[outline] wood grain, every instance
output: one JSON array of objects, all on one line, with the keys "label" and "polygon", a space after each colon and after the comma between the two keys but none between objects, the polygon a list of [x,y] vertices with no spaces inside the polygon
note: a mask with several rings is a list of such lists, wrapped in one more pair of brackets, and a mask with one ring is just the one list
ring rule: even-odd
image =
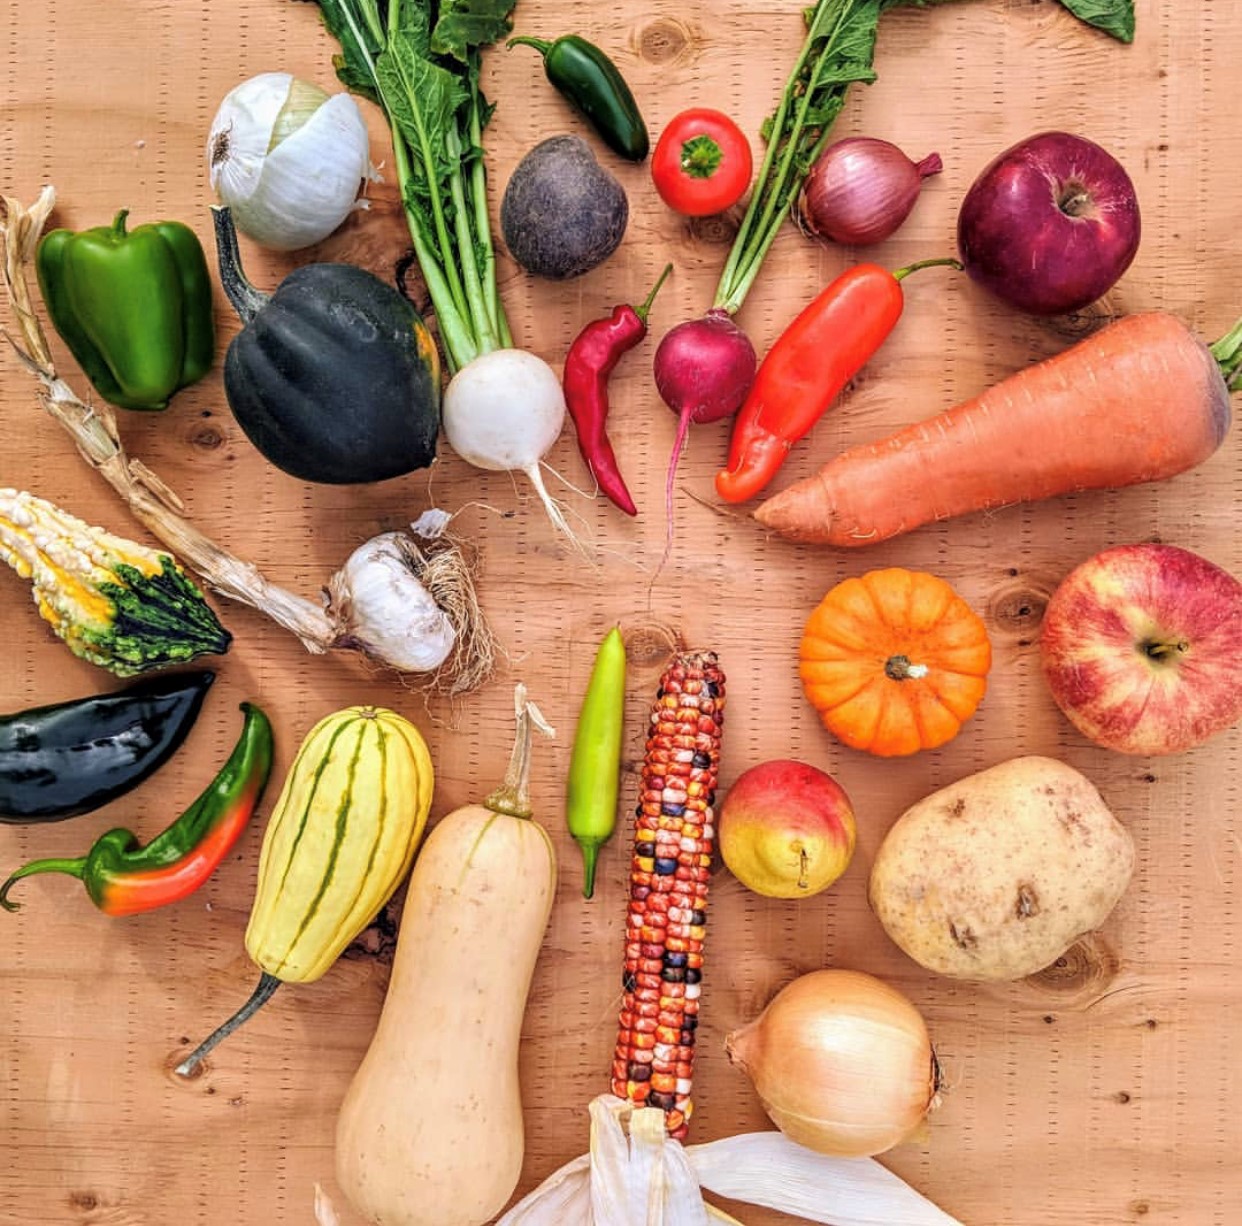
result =
[{"label": "wood grain", "polygon": [[[508,654],[496,683],[452,711],[348,661],[314,658],[252,610],[220,608],[237,641],[186,749],[150,784],[107,810],[57,826],[0,829],[0,863],[79,851],[111,824],[153,835],[205,784],[232,745],[242,698],[263,704],[278,729],[278,776],[318,717],[353,701],[387,702],[419,722],[435,750],[437,817],[495,784],[509,750],[512,681],[523,678],[560,734],[539,750],[535,800],[563,859],[559,896],[525,1020],[522,1073],[528,1135],[522,1192],[586,1147],[586,1102],[605,1088],[616,1017],[627,832],[604,850],[595,900],[581,900],[579,859],[563,828],[562,788],[576,712],[598,638],[619,621],[632,650],[626,795],[632,796],[644,711],[671,642],[718,648],[731,681],[723,781],[766,757],[797,756],[836,773],[861,815],[859,853],[835,889],[799,906],[751,896],[724,872],[715,878],[693,1136],[699,1141],[768,1125],[749,1084],[726,1064],[721,1040],[797,973],[831,964],[865,969],[897,984],[925,1011],[949,1078],[944,1103],[924,1138],[885,1157],[889,1166],[971,1226],[1224,1226],[1242,1220],[1238,1066],[1239,730],[1175,759],[1133,760],[1090,747],[1059,716],[1041,683],[1034,641],[1044,600],[1072,565],[1108,544],[1161,537],[1242,573],[1237,438],[1200,469],[1162,486],[1063,499],[959,521],[852,555],[785,545],[699,504],[724,453],[727,424],[698,428],[682,461],[675,552],[661,575],[663,472],[675,424],[650,385],[650,353],[664,328],[707,307],[730,235],[728,222],[687,224],[660,206],[646,171],[603,156],[632,199],[627,242],[603,268],[570,284],[535,283],[502,258],[502,292],[519,341],[557,365],[581,324],[643,294],[667,258],[677,267],[656,308],[651,342],[624,362],[613,383],[617,450],[642,514],[636,522],[560,488],[604,550],[594,571],[563,551],[526,485],[465,469],[445,448],[433,473],[351,490],[305,486],[267,467],[231,420],[217,373],[156,415],[124,415],[125,442],[187,498],[195,521],[285,584],[313,594],[357,542],[442,504],[483,547],[483,597]],[[169,1074],[179,1055],[241,1002],[256,976],[241,947],[263,824],[256,821],[230,863],[190,902],[129,921],[106,920],[68,879],[32,879],[21,915],[0,917],[0,1222],[5,1226],[192,1226],[309,1223],[315,1181],[331,1192],[334,1112],[370,1038],[387,982],[384,957],[356,950],[316,985],[286,989],[188,1085]],[[1143,249],[1106,310],[1173,309],[1211,339],[1239,315],[1242,251],[1237,202],[1242,128],[1234,52],[1242,41],[1242,5],[1141,0],[1132,48],[1091,33],[1049,0],[977,0],[884,17],[874,86],[853,93],[838,130],[892,138],[915,157],[937,149],[946,161],[899,235],[867,255],[891,266],[952,250],[956,202],[991,155],[1036,130],[1067,127],[1114,149],[1136,179],[1145,221]],[[51,0],[0,6],[0,184],[26,201],[47,181],[58,187],[60,225],[97,225],[126,205],[137,219],[182,218],[210,242],[203,144],[217,102],[236,81],[283,68],[332,87],[331,46],[311,5],[284,0]],[[1057,971],[1008,987],[962,985],[926,975],[888,943],[867,909],[863,888],[873,851],[898,812],[929,790],[1021,751],[1052,754],[1087,772],[1134,834],[1140,858],[1132,887],[1100,936]],[[946,749],[890,764],[847,751],[821,730],[797,689],[794,649],[803,619],[829,586],[846,575],[892,563],[925,568],[948,578],[987,619],[997,650],[992,686],[976,720]],[[752,134],[773,105],[802,34],[797,0],[646,0],[618,7],[521,0],[520,30],[547,36],[575,27],[612,52],[642,100],[653,132],[688,103],[723,105]],[[936,272],[909,284],[907,317],[839,406],[792,455],[781,483],[808,473],[841,448],[938,410],[1068,343],[1066,334],[988,302],[964,280]],[[20,485],[130,536],[141,532],[36,406],[28,378],[6,353],[0,357],[0,485]],[[0,710],[85,694],[108,680],[67,653],[36,617],[23,582],[0,573],[7,650],[0,657]],[[582,127],[525,54],[487,57],[487,92],[500,103],[488,141],[494,208],[516,160],[542,137]],[[856,251],[813,246],[787,227],[740,319],[761,349]],[[254,280],[267,286],[308,258],[354,260],[387,277],[408,246],[390,181],[375,188],[375,204],[316,251],[282,258],[243,248]],[[588,485],[571,435],[549,457],[568,483]],[[383,123],[370,111],[375,163],[391,160]],[[750,1226],[774,1226],[779,1216],[733,1206]],[[222,346],[237,325],[217,294]]]}]

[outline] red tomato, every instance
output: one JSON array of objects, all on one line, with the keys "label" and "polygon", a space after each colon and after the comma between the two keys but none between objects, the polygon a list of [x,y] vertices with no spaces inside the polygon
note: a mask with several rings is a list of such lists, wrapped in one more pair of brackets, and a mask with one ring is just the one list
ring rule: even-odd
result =
[{"label": "red tomato", "polygon": [[706,216],[722,212],[737,202],[749,187],[752,171],[752,155],[746,136],[727,115],[710,108],[693,108],[680,113],[666,126],[657,143],[651,161],[652,176],[659,195],[670,208],[685,216]]}]

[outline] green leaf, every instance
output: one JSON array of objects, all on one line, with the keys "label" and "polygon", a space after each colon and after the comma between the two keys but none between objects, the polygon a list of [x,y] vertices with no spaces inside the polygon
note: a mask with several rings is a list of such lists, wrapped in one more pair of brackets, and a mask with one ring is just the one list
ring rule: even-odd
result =
[{"label": "green leaf", "polygon": [[[1126,44],[1132,43],[1135,33],[1135,19],[1134,0],[1055,0],[1079,19]],[[882,0],[883,10],[901,7],[929,7],[952,2],[956,0]]]},{"label": "green leaf", "polygon": [[465,64],[470,50],[489,45],[508,35],[512,28],[511,14],[517,0],[442,0],[431,40],[431,47],[435,53],[449,56]]},{"label": "green leaf", "polygon": [[1135,17],[1134,0],[1060,0],[1061,4],[1070,12],[1084,22],[1099,29],[1126,44],[1132,43],[1135,33]]},{"label": "green leaf", "polygon": [[378,93],[373,64],[385,45],[377,32],[378,14],[374,0],[317,0],[324,25],[341,46],[341,52],[332,58],[338,77],[347,88],[374,101],[378,101]]},{"label": "green leaf", "polygon": [[419,54],[419,37],[402,29],[393,34],[387,50],[376,60],[376,72],[385,106],[392,121],[419,160],[430,159],[439,174],[446,178],[458,165],[448,152],[448,135],[457,133],[457,114],[470,97],[465,80]]}]

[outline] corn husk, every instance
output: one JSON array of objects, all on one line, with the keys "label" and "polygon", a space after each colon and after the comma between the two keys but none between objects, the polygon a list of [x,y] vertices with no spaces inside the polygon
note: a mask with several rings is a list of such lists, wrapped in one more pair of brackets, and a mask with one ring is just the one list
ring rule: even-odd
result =
[{"label": "corn husk", "polygon": [[498,1221],[497,1226],[710,1226],[715,1222],[741,1223],[703,1200],[704,1191],[832,1226],[963,1226],[873,1159],[836,1159],[796,1145],[778,1132],[749,1133],[687,1148],[666,1136],[663,1111],[634,1107],[618,1098],[603,1094],[590,1103],[590,1152],[563,1166]]}]

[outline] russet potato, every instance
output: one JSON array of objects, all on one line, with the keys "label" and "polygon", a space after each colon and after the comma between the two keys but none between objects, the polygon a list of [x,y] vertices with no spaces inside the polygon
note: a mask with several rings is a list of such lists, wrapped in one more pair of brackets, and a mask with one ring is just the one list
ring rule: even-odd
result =
[{"label": "russet potato", "polygon": [[1073,768],[1044,756],[1018,757],[956,782],[919,801],[901,816],[886,836],[873,863],[869,887],[870,905],[892,940],[918,964],[944,975],[961,979],[1007,981],[1031,975],[1055,961],[1078,937],[1101,926],[1122,895],[1133,871],[1134,849],[1129,833],[1114,817],[1091,782]]}]

